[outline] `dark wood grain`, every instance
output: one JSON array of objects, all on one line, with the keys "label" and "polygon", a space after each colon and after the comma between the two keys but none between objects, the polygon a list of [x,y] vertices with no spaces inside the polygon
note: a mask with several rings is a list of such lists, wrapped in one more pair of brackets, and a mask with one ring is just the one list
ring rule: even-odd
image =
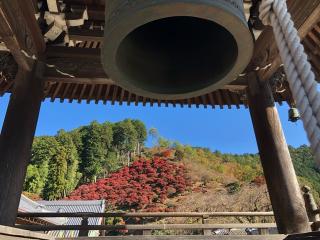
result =
[{"label": "dark wood grain", "polygon": [[248,96],[249,100],[249,107],[257,142],[265,177],[279,232],[288,234],[295,233],[301,233],[311,231],[306,210],[290,155],[276,107],[270,87],[266,82],[261,83],[256,74],[252,73],[250,77]]},{"label": "dark wood grain", "polygon": [[43,68],[42,64],[35,63],[30,73],[21,68],[19,69],[4,121],[1,133],[0,152],[0,225],[12,226],[15,224],[20,197],[21,195],[27,167],[31,152],[31,148],[37,123],[40,107],[43,96],[43,84],[41,79]]},{"label": "dark wood grain", "polygon": [[35,10],[33,4],[26,0],[0,0],[0,35],[3,42],[5,42],[6,46],[14,56],[18,64],[25,69],[30,71],[32,68],[32,64],[35,58],[39,57],[44,53],[45,49],[45,45],[44,40],[37,22],[35,18]]}]

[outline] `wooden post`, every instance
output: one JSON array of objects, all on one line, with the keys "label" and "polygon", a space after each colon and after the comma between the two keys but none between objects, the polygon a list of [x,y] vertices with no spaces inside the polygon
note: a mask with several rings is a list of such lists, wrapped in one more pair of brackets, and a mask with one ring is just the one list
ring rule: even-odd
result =
[{"label": "wooden post", "polygon": [[[143,230],[142,231],[142,235],[151,236],[152,234],[152,230],[150,229],[145,229]],[[146,221],[149,221],[145,218],[143,218],[142,222],[145,226],[148,222]]]},{"label": "wooden post", "polygon": [[[203,215],[202,220],[202,224],[208,224],[209,222],[209,216],[207,215]],[[203,235],[208,236],[212,235],[212,229],[203,229]]]},{"label": "wooden post", "polygon": [[251,73],[249,77],[249,89],[248,93],[249,107],[258,146],[261,160],[273,209],[279,232],[286,234],[307,232],[311,231],[306,210],[290,155],[276,107],[275,106],[272,92],[268,82],[260,83],[256,73]]},{"label": "wooden post", "polygon": [[[106,236],[106,230],[101,230],[100,232],[100,236]],[[101,225],[103,225],[104,226],[106,222],[106,218],[104,217],[103,216]]]},{"label": "wooden post", "polygon": [[43,84],[42,80],[43,64],[38,63],[34,63],[31,72],[27,71],[20,68],[16,77],[14,88],[11,95],[1,133],[0,150],[0,225],[14,226],[15,222],[20,198],[26,173],[27,166],[30,156],[31,149],[39,113],[41,103],[43,96]]},{"label": "wooden post", "polygon": [[152,230],[143,230],[142,232],[142,236],[143,235],[151,236],[152,234]]},{"label": "wooden post", "polygon": [[316,203],[312,193],[311,192],[311,188],[307,186],[303,186],[302,190],[303,192],[303,196],[305,203],[309,220],[309,221],[313,223],[312,226],[311,225],[313,231],[319,231],[319,225],[320,217],[318,211],[318,207]]},{"label": "wooden post", "polygon": [[259,231],[259,235],[268,235],[269,233],[269,229],[267,228],[259,228],[258,231]]},{"label": "wooden post", "polygon": [[[87,230],[80,230],[79,233],[79,237],[87,237],[89,235],[89,231]],[[81,226],[88,226],[89,222],[88,221],[88,217],[83,217],[81,222]]]}]

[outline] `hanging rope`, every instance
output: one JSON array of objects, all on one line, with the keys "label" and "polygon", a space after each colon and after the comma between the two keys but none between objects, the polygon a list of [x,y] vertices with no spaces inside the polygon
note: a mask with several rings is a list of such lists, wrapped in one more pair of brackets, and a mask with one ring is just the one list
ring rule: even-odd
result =
[{"label": "hanging rope", "polygon": [[320,94],[317,90],[317,83],[315,79],[315,76],[311,69],[311,66],[304,51],[304,48],[300,41],[300,38],[289,13],[287,9],[286,0],[262,0],[260,7],[260,18],[265,25],[271,25],[273,28],[274,34],[287,77],[293,97],[296,102],[297,107],[300,112],[302,120],[318,165],[320,167]]}]

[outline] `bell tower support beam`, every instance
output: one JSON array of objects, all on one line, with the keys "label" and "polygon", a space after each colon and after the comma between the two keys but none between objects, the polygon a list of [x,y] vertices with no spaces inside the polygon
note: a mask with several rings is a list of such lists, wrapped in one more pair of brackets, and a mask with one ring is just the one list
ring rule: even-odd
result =
[{"label": "bell tower support beam", "polygon": [[32,71],[27,71],[20,68],[16,77],[14,88],[11,95],[1,133],[0,146],[0,221],[0,225],[13,226],[15,222],[26,173],[27,166],[31,155],[31,148],[34,136],[43,95],[42,64],[38,63],[34,63]]},{"label": "bell tower support beam", "polygon": [[289,151],[282,128],[278,113],[274,101],[272,92],[268,82],[260,82],[255,72],[250,75],[249,82],[249,88],[248,93],[249,107],[255,133],[262,165],[267,185],[279,232],[286,234],[309,232],[311,231],[308,218],[303,199],[299,186]]},{"label": "bell tower support beam", "polygon": [[43,81],[44,63],[40,61],[44,59],[46,46],[40,29],[35,17],[35,10],[30,1],[24,0],[0,0],[0,36],[6,47],[10,51],[19,67],[14,83],[10,100],[1,132],[0,145],[0,225],[14,226],[15,222],[20,198],[22,191],[33,140],[37,123],[40,107],[43,96]]}]

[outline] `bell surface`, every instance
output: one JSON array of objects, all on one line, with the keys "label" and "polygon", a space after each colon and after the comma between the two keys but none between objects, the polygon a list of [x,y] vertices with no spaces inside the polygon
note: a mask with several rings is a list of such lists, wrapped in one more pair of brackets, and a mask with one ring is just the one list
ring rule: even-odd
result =
[{"label": "bell surface", "polygon": [[236,79],[248,64],[252,56],[254,47],[252,35],[248,27],[244,13],[242,0],[111,0],[107,0],[106,5],[106,18],[102,56],[102,63],[106,72],[118,85],[131,92],[146,97],[167,100],[185,99],[206,94],[215,90]]}]

